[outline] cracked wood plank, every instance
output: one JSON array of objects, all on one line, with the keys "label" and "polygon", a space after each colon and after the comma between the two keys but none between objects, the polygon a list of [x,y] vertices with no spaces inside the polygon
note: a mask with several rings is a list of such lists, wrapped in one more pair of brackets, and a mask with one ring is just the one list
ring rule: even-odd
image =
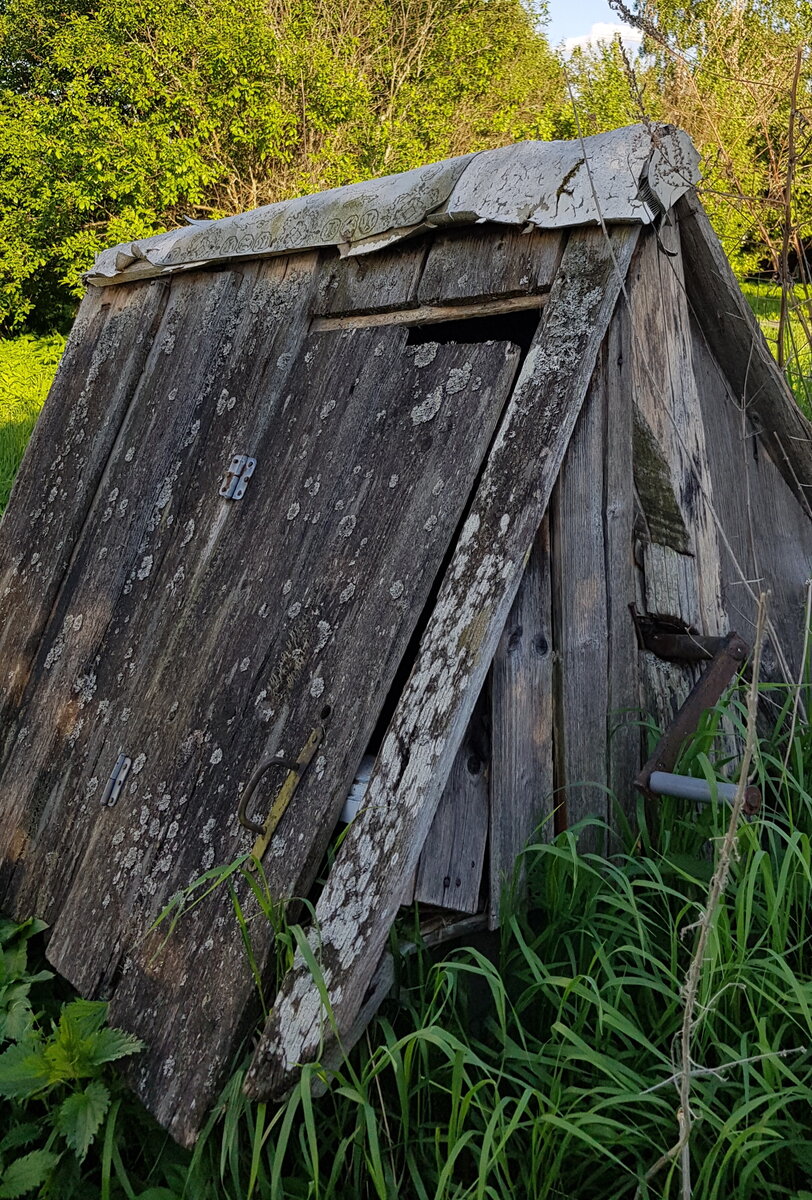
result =
[{"label": "cracked wood plank", "polygon": [[488,297],[529,295],[534,293],[549,292],[561,260],[565,239],[561,232],[523,231],[491,225],[438,234],[430,247],[418,291],[418,303],[422,306],[444,304],[451,305]]},{"label": "cracked wood plank", "polygon": [[23,699],[41,639],[97,491],[108,457],[132,399],[163,312],[169,288],[163,283],[143,283],[117,294],[91,289],[83,299],[47,401],[27,447],[0,530],[0,662],[4,665],[0,700],[0,765],[23,724]]},{"label": "cracked wood plank", "polygon": [[518,857],[531,838],[550,840],[553,835],[553,651],[549,517],[545,516],[533,545],[522,580],[493,661],[491,690],[492,752],[488,912],[490,929],[498,928],[504,888],[517,884],[521,888],[523,873]]},{"label": "cracked wood plank", "polygon": [[428,242],[425,238],[368,256],[341,258],[327,250],[322,252],[318,286],[313,311],[318,317],[368,313],[384,313],[390,310],[411,308],[417,305],[418,286],[428,250]]},{"label": "cracked wood plank", "polygon": [[[629,287],[635,417],[635,480],[649,531],[641,541],[646,612],[676,617],[708,637],[726,632],[726,619],[722,609],[719,543],[711,506],[713,499],[705,432],[693,365],[692,342],[679,230],[676,226],[662,228],[660,237],[667,254],[661,251],[655,236],[644,237],[630,275]],[[697,678],[697,668],[662,661],[644,650],[640,655],[644,684],[644,707],[665,728]],[[646,480],[646,473],[657,478],[657,487]],[[662,505],[668,503],[668,516],[663,518]]]},{"label": "cracked wood plank", "polygon": [[[7,900],[22,911],[46,910],[53,927],[48,956],[82,991],[110,996],[112,1020],[144,1036],[149,1048],[126,1071],[144,1101],[181,1142],[192,1141],[238,1041],[255,1015],[255,987],[225,889],[185,919],[156,957],[163,936],[143,936],[167,899],[200,873],[249,849],[254,839],[235,823],[238,795],[257,761],[269,753],[296,753],[316,723],[327,726],[325,742],[264,859],[266,877],[279,900],[306,892],[331,835],[344,797],[464,507],[516,373],[518,350],[510,343],[408,346],[405,327],[307,334],[316,255],[303,255],[226,272],[178,277],[153,356],[109,465],[98,508],[64,597],[72,626],[54,628],[49,648],[62,647],[42,673],[29,733],[4,778],[4,797],[16,797],[3,826],[20,832],[7,856]],[[219,481],[234,452],[252,452],[258,467],[239,504],[219,498]],[[105,778],[120,749],[134,758],[131,776],[115,808],[98,806]],[[265,926],[254,947],[263,969],[272,955],[272,932]],[[276,780],[267,780],[256,796],[257,808],[269,805]]]},{"label": "cracked wood plank", "polygon": [[528,353],[445,576],[412,673],[390,724],[370,784],[364,811],[348,830],[316,909],[316,927],[308,934],[330,1002],[331,1016],[326,1013],[303,956],[298,954],[275,1004],[246,1080],[248,1094],[264,1097],[282,1095],[295,1080],[298,1064],[319,1057],[332,1026],[339,1034],[353,1026],[400,901],[404,879],[413,870],[431,824],[443,788],[520,583],[525,561],[542,519],[585,395],[597,354],[612,315],[639,231],[629,227],[614,230],[612,256],[600,230],[578,230],[570,236],[542,325]]}]

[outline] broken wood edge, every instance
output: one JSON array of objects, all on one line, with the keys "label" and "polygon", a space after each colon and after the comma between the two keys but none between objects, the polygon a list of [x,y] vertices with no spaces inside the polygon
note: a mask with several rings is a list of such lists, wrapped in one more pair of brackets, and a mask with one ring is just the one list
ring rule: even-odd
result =
[{"label": "broken wood edge", "polygon": [[508,297],[449,305],[437,306],[433,305],[364,314],[314,317],[310,327],[311,332],[320,332],[394,325],[422,325],[484,317],[543,308],[549,298],[545,295],[535,294]]},{"label": "broken wood edge", "polygon": [[[508,404],[421,644],[416,663],[391,722],[370,782],[368,806],[342,845],[317,906],[315,927],[308,934],[310,962],[319,962],[318,987],[301,948],[283,983],[245,1080],[246,1094],[261,1100],[286,1094],[302,1064],[324,1054],[325,1042],[353,1026],[398,907],[405,877],[413,869],[520,583],[528,553],[545,511],[592,376],[596,359],[626,279],[640,227],[623,226],[610,241],[600,229],[578,229],[571,235],[551,294],[548,312],[535,336]],[[329,1014],[321,996],[329,997]]]},{"label": "broken wood edge", "polygon": [[328,1090],[342,1063],[347,1059],[383,1003],[392,993],[398,981],[397,958],[406,958],[422,950],[430,950],[463,937],[487,931],[488,927],[487,917],[481,913],[474,916],[465,915],[459,920],[448,919],[438,927],[421,932],[420,941],[405,941],[398,943],[397,956],[388,950],[384,952],[370,983],[364,1002],[354,1023],[341,1039],[329,1044],[327,1054],[315,1066],[310,1078],[310,1093],[315,1099],[323,1096]]},{"label": "broken wood edge", "polygon": [[757,319],[742,293],[723,248],[695,192],[689,190],[675,205],[684,250],[686,292],[689,304],[711,351],[740,403],[757,416],[757,431],[767,447],[775,464],[795,496],[809,515],[812,496],[812,425],[800,410],[772,354]]}]

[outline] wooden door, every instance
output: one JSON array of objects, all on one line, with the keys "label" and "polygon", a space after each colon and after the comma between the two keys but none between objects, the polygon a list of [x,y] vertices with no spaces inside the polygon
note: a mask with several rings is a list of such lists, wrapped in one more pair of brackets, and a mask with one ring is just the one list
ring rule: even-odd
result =
[{"label": "wooden door", "polygon": [[[232,860],[253,843],[235,819],[240,793],[258,761],[269,754],[296,755],[315,726],[324,726],[325,739],[263,861],[273,897],[302,896],[311,885],[349,786],[466,505],[515,376],[520,351],[509,342],[410,345],[405,325],[306,332],[306,268],[295,287],[278,263],[174,281],[163,321],[118,434],[35,654],[16,730],[0,778],[5,869],[0,905],[20,916],[37,913],[52,923],[49,958],[84,994],[111,996],[113,1019],[145,1037],[149,1047],[132,1069],[143,1098],[182,1141],[192,1139],[253,1008],[254,984],[226,888],[184,918],[165,945],[145,936],[163,904],[205,870]],[[252,455],[258,464],[242,500],[224,499],[218,494],[223,473],[234,453]],[[100,804],[109,772],[122,752],[132,759],[131,773],[115,806]],[[257,919],[251,928],[261,973],[272,950],[272,937]],[[266,811],[280,779],[270,776],[254,799],[255,812]],[[292,298],[286,313],[266,310],[287,279]],[[208,336],[202,338],[194,317],[209,308]]]}]

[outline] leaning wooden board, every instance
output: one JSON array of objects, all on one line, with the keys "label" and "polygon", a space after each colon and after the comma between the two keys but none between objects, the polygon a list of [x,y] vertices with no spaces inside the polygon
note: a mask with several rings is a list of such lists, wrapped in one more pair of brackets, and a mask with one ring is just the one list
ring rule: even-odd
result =
[{"label": "leaning wooden board", "polygon": [[[225,890],[183,920],[157,955],[161,937],[143,938],[165,900],[202,871],[249,849],[253,838],[235,822],[239,793],[256,763],[268,753],[296,754],[316,724],[325,726],[326,739],[284,819],[264,864],[274,897],[302,894],[313,878],[360,758],[461,515],[514,379],[519,353],[510,343],[408,345],[405,326],[306,333],[313,264],[305,257],[215,274],[177,280],[76,545],[67,576],[36,654],[17,734],[2,779],[5,874],[1,905],[19,915],[40,912],[53,924],[48,957],[84,994],[112,996],[111,1019],[144,1036],[150,1046],[133,1067],[133,1080],[147,1103],[180,1141],[192,1140],[252,1009],[254,986]],[[223,472],[234,452],[251,453],[259,465],[239,504],[218,496]],[[133,758],[132,773],[115,807],[99,805],[106,778],[120,751]],[[271,940],[258,924],[255,951],[263,967]],[[208,319],[205,344],[178,335]],[[255,796],[255,812],[267,807],[278,777]],[[286,286],[293,296],[281,317],[273,296]]]},{"label": "leaning wooden board", "polygon": [[[389,727],[370,783],[365,809],[349,831],[319,901],[310,946],[323,976],[317,989],[305,957],[299,952],[273,1009],[246,1081],[250,1095],[265,1097],[283,1094],[294,1080],[300,1062],[316,1059],[330,1040],[351,1028],[361,1007],[402,894],[402,879],[414,869],[446,780],[497,645],[572,433],[636,243],[636,227],[616,229],[610,248],[600,230],[578,230],[571,235],[547,306],[544,323],[534,339],[490,455],[423,638],[414,668]],[[320,987],[329,995],[330,1012],[322,1004]]]}]

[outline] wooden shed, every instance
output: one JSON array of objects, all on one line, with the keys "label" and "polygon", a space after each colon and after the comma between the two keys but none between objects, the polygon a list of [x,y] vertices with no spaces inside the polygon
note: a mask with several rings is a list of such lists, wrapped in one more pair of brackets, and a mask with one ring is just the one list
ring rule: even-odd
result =
[{"label": "wooden shed", "polygon": [[[632,127],[579,142],[516,144],[116,247],[100,256],[0,529],[0,799],[0,909],[50,923],[49,960],[87,996],[111,998],[111,1019],[148,1043],[129,1071],[133,1087],[178,1141],[192,1143],[238,1046],[258,1017],[256,986],[226,888],[215,888],[168,936],[149,929],[171,897],[209,870],[254,849],[275,902],[309,894],[362,762],[371,778],[321,890],[310,944],[331,1001],[330,1019],[300,953],[273,1007],[247,1080],[254,1096],[281,1095],[303,1061],[329,1056],[360,1029],[387,987],[380,957],[399,906],[418,900],[435,930],[493,926],[518,852],[540,822],[544,838],[589,813],[611,822],[611,794],[628,807],[642,756],[641,710],[667,724],[701,668],[659,657],[635,628],[631,605],[649,629],[751,635],[758,589],[772,591],[768,674],[790,682],[799,670],[812,533],[810,428],[786,388],[693,190],[697,159],[687,136],[669,127]],[[273,930],[252,913],[250,890],[239,881],[260,973],[273,959]]]}]

